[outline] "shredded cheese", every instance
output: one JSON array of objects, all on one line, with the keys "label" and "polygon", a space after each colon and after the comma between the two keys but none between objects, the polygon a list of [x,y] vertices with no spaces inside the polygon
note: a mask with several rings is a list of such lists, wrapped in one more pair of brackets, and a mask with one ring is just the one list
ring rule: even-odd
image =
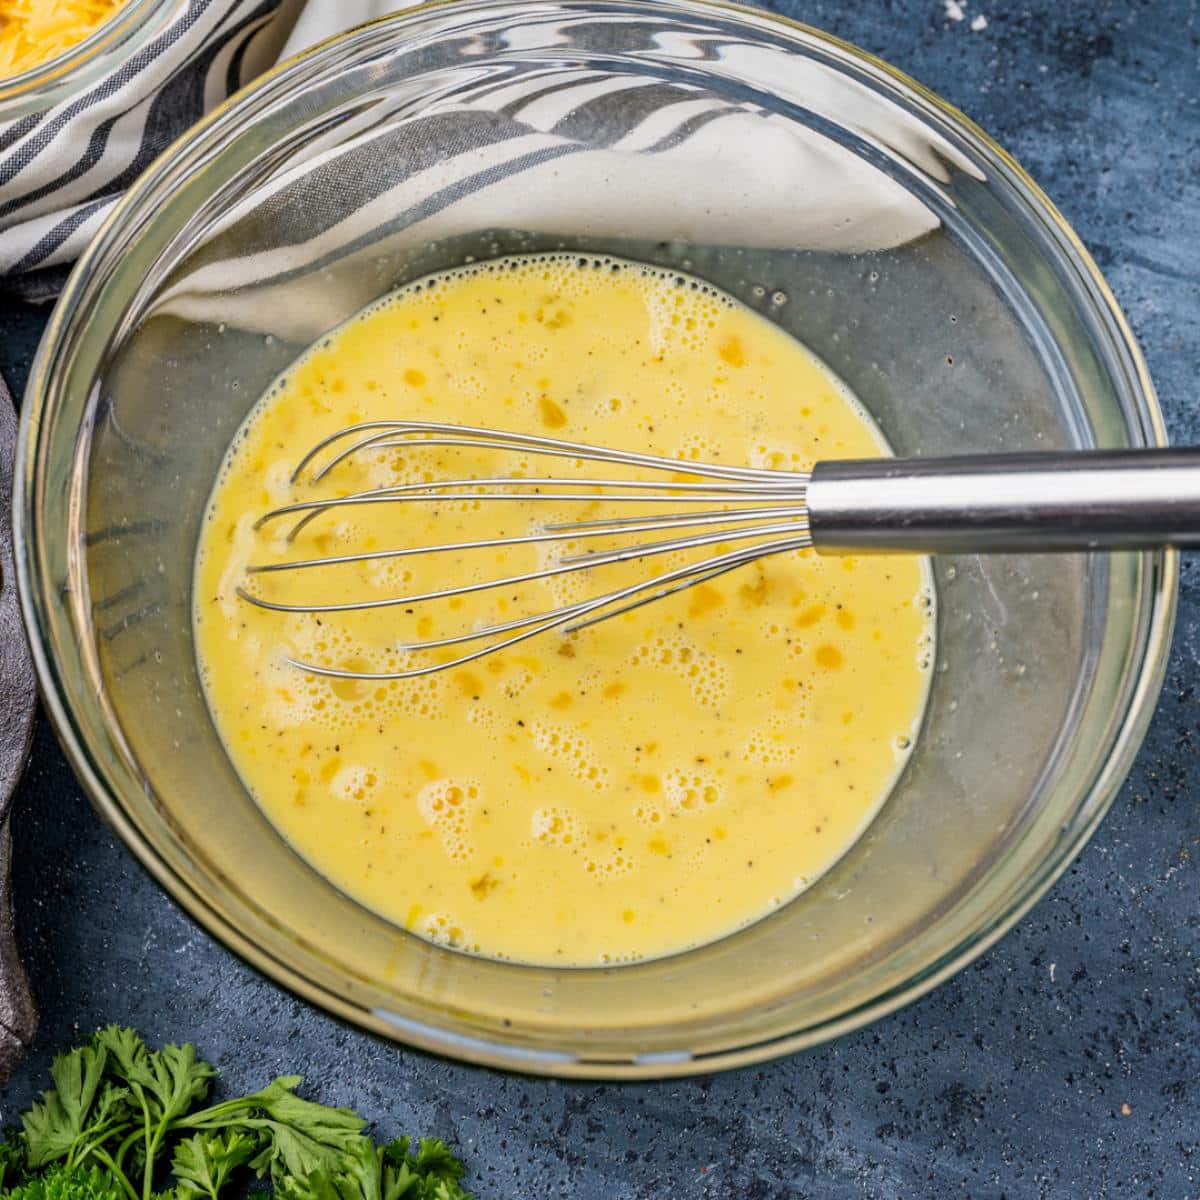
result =
[{"label": "shredded cheese", "polygon": [[0,79],[27,71],[62,54],[89,36],[123,4],[125,0],[0,0]]}]

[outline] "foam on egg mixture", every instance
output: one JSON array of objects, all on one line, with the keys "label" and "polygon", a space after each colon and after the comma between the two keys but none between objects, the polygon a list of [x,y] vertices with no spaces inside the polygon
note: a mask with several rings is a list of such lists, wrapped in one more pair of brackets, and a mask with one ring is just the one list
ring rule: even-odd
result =
[{"label": "foam on egg mixture", "polygon": [[[467,665],[413,680],[353,681],[304,674],[285,659],[379,673],[428,663],[398,646],[562,605],[683,564],[677,554],[411,607],[338,614],[284,614],[257,609],[235,595],[247,564],[528,533],[535,524],[590,515],[580,503],[489,503],[470,497],[330,510],[286,545],[281,524],[253,530],[262,512],[300,497],[288,476],[314,442],[352,423],[381,419],[425,419],[540,434],[687,459],[805,471],[819,458],[878,456],[887,450],[867,414],[816,358],[765,318],[688,276],[614,259],[550,254],[477,264],[422,281],[373,305],[305,353],[260,401],[232,445],[215,488],[197,554],[195,628],[202,675],[215,723],[244,782],[280,833],[339,888],[408,930],[465,951],[534,963],[589,965],[647,959],[711,941],[767,914],[808,886],[847,850],[881,806],[912,749],[928,689],[934,600],[927,561],[914,557],[820,557],[808,550],[769,558],[569,636],[545,635]],[[528,545],[459,554],[394,558],[254,578],[268,598],[294,604],[378,598],[533,571],[554,561],[555,546]],[[603,478],[613,467],[452,446],[355,454],[328,480],[339,491],[448,478],[548,474]]]}]

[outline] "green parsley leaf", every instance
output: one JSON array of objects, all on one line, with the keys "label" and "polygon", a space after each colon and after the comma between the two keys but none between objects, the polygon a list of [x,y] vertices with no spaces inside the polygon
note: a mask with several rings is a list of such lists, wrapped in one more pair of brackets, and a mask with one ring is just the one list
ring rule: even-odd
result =
[{"label": "green parsley leaf", "polygon": [[412,1140],[406,1136],[395,1139],[383,1148],[383,1200],[470,1200],[470,1196],[461,1187],[459,1182],[466,1169],[441,1139],[420,1138],[416,1155],[411,1152]]},{"label": "green parsley leaf", "polygon": [[402,1137],[384,1147],[376,1147],[365,1137],[344,1153],[336,1170],[320,1169],[302,1176],[287,1175],[276,1185],[278,1200],[471,1200],[458,1182],[465,1170],[441,1140],[423,1138],[415,1155],[409,1152],[410,1140]]},{"label": "green parsley leaf", "polygon": [[361,1140],[365,1121],[351,1109],[327,1107],[294,1095],[300,1076],[284,1076],[278,1078],[260,1092],[223,1103],[187,1119],[189,1127],[206,1129],[235,1126],[259,1135],[261,1150],[249,1164],[261,1175],[269,1172],[274,1183],[285,1175],[306,1176],[315,1171],[335,1172],[344,1153],[354,1148]]},{"label": "green parsley leaf", "polygon": [[176,1147],[172,1163],[172,1173],[178,1181],[181,1194],[194,1196],[197,1191],[217,1200],[220,1191],[234,1170],[250,1162],[260,1149],[259,1139],[242,1130],[231,1130],[224,1134],[206,1134],[198,1133],[180,1141]]},{"label": "green parsley leaf", "polygon": [[152,1076],[149,1066],[149,1052],[140,1036],[132,1029],[119,1027],[113,1024],[97,1032],[92,1039],[93,1048],[104,1053],[106,1067],[110,1074],[128,1084],[149,1082]]},{"label": "green parsley leaf", "polygon": [[85,1143],[99,1139],[128,1120],[126,1106],[127,1092],[104,1081],[106,1052],[90,1045],[55,1058],[51,1071],[55,1089],[43,1093],[41,1099],[22,1117],[28,1165],[35,1168],[71,1155]]},{"label": "green parsley leaf", "polygon": [[0,1192],[0,1200],[125,1200],[124,1194],[112,1175],[98,1167],[92,1167],[85,1170],[64,1165],[55,1167],[46,1173],[29,1178],[23,1184]]},{"label": "green parsley leaf", "polygon": [[144,1101],[149,1119],[153,1125],[170,1122],[207,1097],[210,1081],[218,1074],[211,1065],[198,1059],[194,1045],[167,1045],[159,1052],[150,1052],[135,1031],[110,1025],[95,1036],[94,1046],[106,1054],[110,1071],[129,1087],[132,1094]]},{"label": "green parsley leaf", "polygon": [[9,1132],[0,1141],[0,1189],[10,1189],[24,1182],[28,1174],[28,1167],[24,1142],[13,1132]]},{"label": "green parsley leaf", "polygon": [[361,1137],[332,1163],[302,1174],[290,1174],[281,1178],[276,1185],[276,1193],[280,1200],[380,1200],[382,1153],[368,1138]]},{"label": "green parsley leaf", "polygon": [[[400,1138],[382,1147],[364,1134],[365,1120],[351,1109],[325,1106],[296,1096],[300,1076],[281,1076],[260,1091],[201,1108],[216,1072],[188,1043],[151,1051],[133,1030],[112,1025],[94,1035],[86,1045],[56,1059],[51,1071],[53,1085],[23,1117],[23,1133],[0,1139],[0,1200],[232,1200],[233,1177],[242,1167],[270,1180],[279,1200],[471,1200],[459,1184],[463,1166],[441,1140]],[[162,1164],[169,1161],[172,1178],[167,1182]]]}]

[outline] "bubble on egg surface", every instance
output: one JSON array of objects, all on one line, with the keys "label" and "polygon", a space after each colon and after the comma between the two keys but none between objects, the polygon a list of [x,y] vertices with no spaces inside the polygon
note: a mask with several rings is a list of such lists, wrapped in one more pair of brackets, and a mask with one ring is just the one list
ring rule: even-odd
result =
[{"label": "bubble on egg surface", "polygon": [[600,395],[595,399],[592,410],[594,416],[600,418],[613,417],[627,409],[627,401],[620,395]]},{"label": "bubble on egg surface", "polygon": [[673,767],[665,772],[663,778],[664,797],[668,811],[676,816],[702,812],[719,804],[722,798],[722,788],[715,775],[703,766]]},{"label": "bubble on egg surface", "polygon": [[288,503],[292,496],[292,466],[285,460],[277,460],[268,464],[262,474],[262,482],[273,503],[280,505]]},{"label": "bubble on egg surface", "polygon": [[778,725],[769,722],[765,727],[753,731],[743,744],[742,757],[747,762],[767,767],[776,767],[790,764],[793,760],[796,751],[782,723]]},{"label": "bubble on egg surface", "polygon": [[757,469],[796,472],[808,470],[812,464],[811,456],[795,445],[777,441],[756,443],[752,448],[749,465]]},{"label": "bubble on egg surface", "polygon": [[472,372],[460,372],[449,374],[445,382],[448,388],[469,400],[480,401],[488,395],[488,386],[487,381],[477,374]]},{"label": "bubble on egg surface", "polygon": [[[585,599],[588,594],[587,575],[582,571],[564,571],[546,577],[541,583],[550,596],[553,606],[562,607]],[[570,553],[562,543],[548,542],[537,545],[537,570],[554,570],[561,565],[561,559]]]},{"label": "bubble on egg surface", "polygon": [[472,809],[479,796],[479,785],[473,781],[450,778],[442,778],[430,782],[419,791],[416,798],[417,811],[427,826],[438,834],[446,854],[455,862],[467,862],[475,851],[470,838],[470,821]]},{"label": "bubble on egg surface", "polygon": [[330,782],[330,793],[346,803],[362,803],[372,798],[376,792],[379,785],[379,774],[376,768],[363,764],[350,764],[339,769]]},{"label": "bubble on egg surface", "polygon": [[663,820],[663,807],[657,803],[652,801],[641,801],[633,808],[633,817],[641,824],[652,829],[659,827]]},{"label": "bubble on egg surface", "polygon": [[661,633],[638,646],[629,658],[630,665],[636,667],[643,664],[665,668],[687,683],[693,699],[704,707],[717,707],[726,697],[730,686],[731,674],[729,667],[718,657],[698,647],[682,628]]},{"label": "bubble on egg surface", "polygon": [[709,435],[693,431],[685,435],[676,445],[671,456],[682,460],[694,462],[714,462],[720,460],[721,450],[718,441]]},{"label": "bubble on egg surface", "polygon": [[485,703],[473,703],[466,709],[466,720],[478,730],[491,738],[495,738],[501,731],[503,727],[503,720],[495,709]]},{"label": "bubble on egg surface", "polygon": [[634,869],[635,861],[631,851],[624,847],[617,847],[606,850],[593,846],[583,861],[583,869],[588,875],[597,880],[611,880],[627,875]]},{"label": "bubble on egg surface", "polygon": [[323,621],[311,614],[292,614],[285,625],[287,641],[278,645],[272,657],[272,684],[277,673],[281,680],[274,695],[286,704],[279,710],[285,725],[294,726],[308,721],[331,732],[358,728],[366,718],[411,717],[437,721],[445,715],[446,677],[438,673],[407,679],[346,678],[296,670],[290,660],[328,669],[363,674],[380,674],[411,669],[416,660],[412,654],[389,647],[375,646],[355,636],[346,623]]},{"label": "bubble on egg surface", "polygon": [[917,641],[917,666],[923,672],[929,671],[932,667],[934,647],[934,640],[932,634],[927,630],[921,633]]},{"label": "bubble on egg surface", "polygon": [[402,556],[378,559],[366,564],[366,573],[370,587],[379,592],[393,592],[398,593],[412,583],[413,573]]},{"label": "bubble on egg surface", "polygon": [[616,965],[630,964],[643,961],[645,957],[644,953],[637,951],[601,951],[596,958],[601,965]]},{"label": "bubble on egg surface", "polygon": [[532,812],[530,820],[530,835],[537,844],[561,848],[583,848],[585,841],[583,824],[577,815],[569,808],[561,806],[538,807]]},{"label": "bubble on egg surface", "polygon": [[718,316],[727,306],[711,292],[681,288],[663,289],[660,281],[669,276],[646,272],[641,290],[641,297],[649,318],[649,345],[653,355],[661,356],[674,347],[695,352],[705,349]]},{"label": "bubble on egg surface", "polygon": [[609,782],[609,770],[583,733],[569,724],[554,722],[544,719],[535,719],[529,726],[534,745],[545,756],[564,766],[576,780],[597,791],[606,790]]},{"label": "bubble on egg surface", "polygon": [[480,948],[469,941],[464,928],[454,916],[446,912],[435,912],[421,917],[414,926],[414,930],[438,945],[450,948],[471,950],[477,952]]}]

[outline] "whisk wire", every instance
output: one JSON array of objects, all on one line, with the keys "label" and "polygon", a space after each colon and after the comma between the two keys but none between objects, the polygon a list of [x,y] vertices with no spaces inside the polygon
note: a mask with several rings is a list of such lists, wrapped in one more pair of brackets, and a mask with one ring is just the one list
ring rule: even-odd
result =
[{"label": "whisk wire", "polygon": [[293,604],[272,601],[239,587],[236,593],[243,599],[259,607],[281,612],[304,612],[323,613],[364,611],[401,606],[408,606],[435,600],[451,599],[478,592],[522,585],[577,571],[582,567],[593,567],[729,541],[796,531],[800,527],[795,521],[758,527],[750,530],[723,530],[681,538],[618,548],[589,555],[573,556],[541,569],[497,579],[474,581],[448,588],[363,601]]},{"label": "whisk wire", "polygon": [[[710,477],[743,480],[781,481],[790,474],[768,469],[688,461],[529,434],[504,432],[492,428],[456,425],[438,422],[398,421],[363,422],[343,428],[321,440],[300,460],[291,477],[293,484],[298,482],[306,467],[325,449],[337,442],[366,430],[380,430],[341,450],[313,475],[312,483],[318,482],[342,461],[360,450],[375,447],[396,434],[413,435],[413,441],[399,440],[388,445],[399,447],[448,444],[491,448],[511,452],[535,453],[565,458],[610,462],[631,466],[688,473]],[[416,436],[424,434],[456,438],[453,443],[439,443]]]},{"label": "whisk wire", "polygon": [[[334,496],[298,500],[269,510],[254,523],[257,531],[282,518],[298,517],[284,536],[289,545],[312,522],[324,514],[358,506],[401,503],[502,502],[679,505],[682,511],[555,521],[523,534],[251,564],[246,575],[257,576],[432,554],[456,553],[657,532],[677,534],[657,540],[630,543],[565,556],[539,569],[407,594],[321,603],[293,603],[274,600],[239,586],[236,593],[248,603],[282,613],[353,613],[452,600],[467,595],[537,583],[579,571],[666,554],[716,548],[715,553],[593,597],[449,635],[394,647],[410,655],[484,642],[466,655],[400,671],[366,672],[289,659],[290,664],[311,674],[349,679],[380,680],[415,678],[468,663],[546,632],[573,633],[770,556],[812,546],[805,500],[809,477],[801,473],[681,460],[527,434],[510,434],[487,428],[414,421],[373,421],[350,426],[321,440],[303,457],[291,476],[293,485],[315,485],[357,453],[434,447],[454,447],[604,463],[674,475],[670,480],[507,475],[490,478],[457,478],[395,484]],[[334,451],[318,466],[314,466],[326,450]],[[722,549],[735,541],[751,544]],[[701,504],[721,507],[695,510]]]},{"label": "whisk wire", "polygon": [[[400,652],[421,652],[485,638],[515,629],[522,630],[513,636],[487,645],[457,658],[403,671],[365,672],[333,667],[287,658],[288,664],[307,673],[325,677],[371,681],[385,681],[418,678],[466,664],[520,643],[540,634],[562,628],[565,633],[571,633],[653,602],[767,556],[805,548],[811,545],[811,539],[803,536],[743,549],[673,570],[647,581],[640,581],[601,596],[499,625],[487,626],[454,637],[396,646]],[[659,591],[602,613],[597,611],[656,587]],[[662,587],[679,579],[675,586]]]},{"label": "whisk wire", "polygon": [[[246,574],[255,575],[324,567],[359,562],[368,562],[430,554],[467,551],[524,545],[555,543],[593,537],[611,536],[616,526],[624,533],[648,532],[696,525],[733,524],[739,522],[791,516],[798,520],[804,516],[805,509],[798,507],[755,509],[736,512],[711,512],[648,518],[630,518],[606,522],[602,521],[552,524],[544,526],[544,532],[430,545],[408,546],[355,553],[250,565],[245,568]],[[575,559],[561,559],[565,563]]]}]

